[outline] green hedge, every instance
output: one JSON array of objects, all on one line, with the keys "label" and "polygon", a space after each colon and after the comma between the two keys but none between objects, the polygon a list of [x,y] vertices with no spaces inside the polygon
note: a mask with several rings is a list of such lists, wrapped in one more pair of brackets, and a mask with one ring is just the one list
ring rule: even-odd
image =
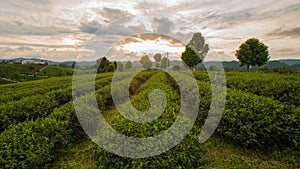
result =
[{"label": "green hedge", "polygon": [[[26,97],[18,101],[13,102],[9,102],[0,106],[0,132],[1,132],[8,127],[18,123],[18,122],[22,122],[28,120],[33,120],[39,117],[44,117],[51,113],[54,109],[54,108],[66,103],[72,99],[72,86],[65,89],[61,89],[50,92],[43,95],[37,95],[30,97]],[[112,77],[110,76],[96,81],[96,89],[101,88],[104,84],[106,85],[110,83]],[[85,84],[80,84],[82,87],[90,83]]]},{"label": "green hedge", "polygon": [[0,165],[4,168],[39,168],[46,165],[47,163],[52,162],[59,150],[61,148],[68,143],[73,140],[74,136],[78,131],[72,130],[79,127],[73,125],[77,125],[76,118],[72,104],[69,103],[56,110],[48,117],[44,119],[39,119],[35,121],[29,121],[22,123],[20,123],[5,131],[0,135]]},{"label": "green hedge", "polygon": [[300,137],[300,109],[295,107],[296,106],[282,104],[281,102],[260,96],[235,90],[229,90],[226,103],[226,109],[221,123],[219,129],[220,134],[233,140],[237,143],[249,147],[266,148],[271,147],[269,148],[275,147],[280,149],[291,148],[299,149]]},{"label": "green hedge", "polygon": [[[125,118],[115,110],[107,110],[111,117],[109,123],[113,128],[127,136],[142,138],[149,137],[160,134],[169,128],[174,122],[178,116],[180,108],[180,97],[176,83],[172,77],[163,72],[159,71],[152,76],[140,86],[137,93],[131,97],[131,103],[138,109],[142,111],[148,110],[150,106],[148,99],[149,94],[155,89],[159,89],[163,91],[168,101],[165,109],[161,116],[149,123],[137,123]],[[120,157],[104,150],[100,149],[98,154],[99,158],[98,163],[98,168],[197,168],[200,166],[205,166],[209,161],[205,154],[205,151],[202,146],[199,146],[198,137],[200,133],[201,127],[197,126],[196,125],[183,141],[170,150],[157,156],[147,158],[137,159]],[[180,78],[181,83],[185,83],[187,88],[189,86],[189,81],[183,82],[186,79]]]},{"label": "green hedge", "polygon": [[[251,148],[263,148],[261,149],[275,148],[284,149],[289,148],[296,149],[299,147],[300,139],[300,118],[300,109],[292,105],[288,105],[284,104],[279,101],[249,93],[236,90],[227,90],[225,110],[220,124],[217,130],[219,135],[233,141],[238,145],[245,146]],[[205,82],[198,81],[199,90],[202,97],[199,116],[201,118],[202,125],[206,118],[209,108],[211,99],[210,88],[210,84]]]},{"label": "green hedge", "polygon": [[[284,103],[293,105],[298,106],[300,105],[300,77],[295,75],[281,75],[273,73],[273,74],[269,73],[253,72],[226,72],[226,82],[228,88],[241,90],[247,92],[254,93],[254,94],[271,98],[275,100],[278,100]],[[194,74],[196,79],[201,81],[210,82],[209,76],[208,76],[207,72],[203,71],[195,71]]]}]

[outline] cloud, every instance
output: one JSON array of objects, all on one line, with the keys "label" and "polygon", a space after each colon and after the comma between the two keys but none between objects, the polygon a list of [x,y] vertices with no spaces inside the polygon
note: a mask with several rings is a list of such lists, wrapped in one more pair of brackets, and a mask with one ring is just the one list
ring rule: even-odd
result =
[{"label": "cloud", "polygon": [[112,21],[119,18],[123,17],[127,15],[129,15],[131,14],[127,11],[123,11],[118,9],[114,9],[105,7],[100,11],[98,13],[107,20],[110,21]]},{"label": "cloud", "polygon": [[[164,34],[181,41],[187,43],[192,36],[192,32],[201,32],[208,40],[211,46],[219,50],[224,51],[224,56],[232,57],[232,52],[236,50],[241,42],[249,38],[254,36],[262,40],[269,46],[272,52],[272,58],[285,57],[298,57],[296,48],[299,48],[300,36],[300,24],[299,20],[300,8],[300,2],[293,0],[287,0],[283,1],[279,0],[267,1],[255,0],[251,1],[231,0],[193,0],[187,1],[183,0],[157,1],[152,0],[142,1],[123,1],[113,2],[106,0],[101,1],[95,0],[75,0],[69,1],[51,0],[20,0],[6,1],[0,0],[1,5],[0,14],[0,45],[9,46],[7,49],[1,48],[9,56],[37,54],[47,57],[64,60],[75,56],[74,51],[80,51],[81,47],[86,43],[86,58],[101,55],[111,48],[114,43],[118,42],[138,33],[159,33]],[[290,49],[285,51],[280,51],[282,45],[288,45]],[[152,12],[159,12],[154,17]]]},{"label": "cloud", "polygon": [[100,29],[102,25],[98,23],[99,22],[92,20],[94,21],[89,22],[85,22],[81,23],[80,27],[79,28],[81,32],[83,32],[93,34],[99,29]]},{"label": "cloud", "polygon": [[285,55],[299,56],[300,54],[300,50],[295,48],[282,48],[278,49],[271,49],[272,54],[273,53],[277,53],[275,54],[278,55],[282,57],[287,56]]},{"label": "cloud", "polygon": [[280,36],[285,37],[296,36],[300,36],[300,27],[288,28],[284,27],[280,27],[280,28],[275,29],[265,35],[270,36]]},{"label": "cloud", "polygon": [[156,31],[163,34],[167,34],[171,32],[172,28],[174,25],[172,21],[171,21],[167,18],[154,18],[155,23],[156,21],[157,27]]}]

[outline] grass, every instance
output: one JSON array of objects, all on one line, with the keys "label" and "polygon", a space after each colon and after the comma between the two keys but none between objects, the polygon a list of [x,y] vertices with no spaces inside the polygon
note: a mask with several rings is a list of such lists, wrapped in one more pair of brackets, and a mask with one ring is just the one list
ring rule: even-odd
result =
[{"label": "grass", "polygon": [[96,160],[95,158],[96,154],[95,154],[97,147],[90,139],[80,139],[79,141],[69,144],[58,160],[50,167],[48,168],[67,169],[71,169],[69,168],[76,169],[78,168],[83,169],[96,168]]},{"label": "grass", "polygon": [[204,144],[207,149],[207,154],[212,158],[212,162],[206,167],[211,169],[216,168],[265,168],[282,169],[299,168],[299,162],[297,162],[296,152],[287,152],[274,151],[271,153],[266,153],[261,150],[253,151],[255,150],[249,150],[245,148],[232,144],[219,138],[213,137]]},{"label": "grass", "polygon": [[5,80],[0,78],[0,85],[3,84],[8,84],[13,83],[13,82]]}]

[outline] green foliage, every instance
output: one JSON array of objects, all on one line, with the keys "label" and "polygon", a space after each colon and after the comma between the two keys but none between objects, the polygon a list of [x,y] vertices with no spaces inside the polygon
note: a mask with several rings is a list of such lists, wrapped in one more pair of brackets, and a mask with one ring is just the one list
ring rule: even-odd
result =
[{"label": "green foliage", "polygon": [[71,68],[66,67],[54,66],[47,66],[47,67],[42,70],[43,71],[38,72],[38,75],[41,76],[51,76],[49,77],[56,76],[69,76],[73,74],[73,69]]},{"label": "green foliage", "polygon": [[0,136],[0,164],[5,168],[39,168],[52,161],[59,150],[71,141],[77,135],[78,131],[72,129],[79,128],[78,124],[72,104],[68,104],[55,110],[50,116],[44,119],[39,119],[36,121],[28,121],[24,123],[20,123],[14,126],[10,129],[3,132]]},{"label": "green foliage", "polygon": [[64,88],[71,85],[72,81],[71,77],[62,77],[60,78],[52,78],[35,81],[33,81],[18,83],[8,85],[4,85],[0,86],[1,93],[0,100],[3,104],[12,101],[16,101],[22,98],[26,97],[40,94],[44,94],[48,92],[62,88]]},{"label": "green foliage", "polygon": [[[45,118],[40,118],[35,121],[30,120],[13,126],[0,134],[0,165],[6,168],[39,168],[53,162],[63,147],[78,138],[85,136],[76,116],[72,101],[54,110],[50,115]],[[96,92],[96,98],[104,98],[98,93],[101,93],[112,79],[102,81],[98,85],[98,89]],[[106,89],[104,93],[109,93]]]},{"label": "green foliage", "polygon": [[32,75],[38,70],[39,70],[45,66],[41,65],[29,65],[23,64],[25,65],[19,64],[0,64],[0,77],[2,77],[18,81],[26,81],[26,75]]},{"label": "green foliage", "polygon": [[129,70],[130,69],[132,68],[132,62],[131,61],[127,61],[125,65],[125,69]]},{"label": "green foliage", "polygon": [[208,44],[205,44],[205,40],[201,33],[197,32],[199,33],[194,33],[192,38],[186,47],[185,51],[182,54],[181,58],[184,63],[191,69],[191,68],[195,68],[195,66],[202,62],[207,54],[209,50],[209,48]]},{"label": "green foliage", "polygon": [[[282,75],[274,73],[249,72],[248,72],[226,72],[226,83],[228,88],[241,90],[247,92],[253,93],[257,95],[263,96],[277,100],[281,101],[283,103],[298,106],[300,105],[300,80],[299,76],[291,74],[289,76],[288,74]],[[206,72],[202,71],[194,71],[195,79],[203,81],[210,82],[209,76]]]},{"label": "green foliage", "polygon": [[[253,94],[236,90],[231,90],[227,90],[227,95],[224,115],[223,116],[218,128],[218,134],[239,146],[244,146],[253,149],[264,149],[266,150],[275,148],[278,149],[287,149],[291,148],[296,150],[300,142],[299,131],[300,124],[299,119],[300,113],[300,109],[290,105],[286,105],[274,100]],[[199,92],[201,96],[200,117],[203,125],[204,121],[210,108],[211,96],[211,88],[210,83],[198,81]]]},{"label": "green foliage", "polygon": [[144,69],[149,70],[152,66],[152,61],[150,60],[148,60],[144,62],[143,67]]},{"label": "green foliage", "polygon": [[218,71],[219,69],[217,65],[210,65],[208,69],[211,71]]},{"label": "green foliage", "polygon": [[194,33],[192,38],[188,44],[188,46],[192,46],[198,51],[199,55],[200,57],[201,55],[201,57],[202,62],[204,58],[207,54],[209,50],[209,48],[208,44],[205,43],[205,39],[204,38],[200,32],[196,32],[198,33]]},{"label": "green foliage", "polygon": [[150,59],[148,55],[143,55],[141,58],[140,62],[143,66],[144,69],[149,70],[150,69],[152,65],[152,61]]},{"label": "green foliage", "polygon": [[165,57],[164,56],[161,60],[161,62],[160,66],[163,70],[164,69],[168,68],[169,64],[169,59],[168,59]]},{"label": "green foliage", "polygon": [[13,83],[13,82],[6,80],[0,78],[0,85],[4,84],[8,84]]},{"label": "green foliage", "polygon": [[117,64],[117,69],[122,72],[124,70],[124,66],[121,62]]},{"label": "green foliage", "polygon": [[247,72],[251,66],[261,66],[267,63],[268,60],[270,59],[269,54],[268,47],[257,39],[253,38],[252,38],[250,39],[249,39],[244,43],[240,45],[239,50],[236,51],[236,55],[237,59],[239,59],[240,63],[240,67],[241,66],[247,65]]},{"label": "green foliage", "polygon": [[106,57],[103,57],[97,60],[97,64],[95,65],[98,65],[97,71],[98,73],[111,72],[115,71],[117,67],[117,63],[115,62],[111,63]]},{"label": "green foliage", "polygon": [[182,60],[190,69],[195,67],[197,65],[202,62],[203,56],[202,54],[198,53],[196,49],[192,46],[186,46],[186,48],[184,52],[182,54],[181,58]]},{"label": "green foliage", "polygon": [[[33,168],[54,167],[50,164],[58,159],[62,151],[66,151],[66,146],[76,140],[87,139],[77,120],[73,105],[70,101],[72,77],[61,77],[16,84],[1,85],[0,125],[4,130],[0,135],[0,168]],[[226,72],[228,88],[227,93],[227,98],[224,115],[216,134],[234,143],[238,146],[245,146],[252,150],[258,148],[264,150],[273,148],[278,149],[290,149],[299,150],[299,124],[300,108],[296,107],[299,96],[299,77],[295,75],[284,75],[268,73],[248,72]],[[138,109],[145,112],[150,106],[148,97],[153,89],[161,89],[165,94],[168,102],[164,111],[160,117],[149,123],[136,123],[123,117],[114,109],[112,100],[110,83],[113,73],[98,74],[96,78],[96,96],[98,105],[109,124],[118,131],[129,136],[144,138],[162,133],[172,125],[178,116],[181,100],[178,86],[172,77],[161,71],[152,70],[143,71],[136,75],[134,79],[128,79],[130,73],[124,72],[117,78],[118,84],[117,92],[124,91],[123,81],[131,80],[130,89],[130,102]],[[210,108],[211,96],[211,89],[207,73],[196,71],[196,75],[200,97],[199,115],[195,125],[184,140],[172,149],[160,155],[148,158],[140,159],[125,158],[114,155],[100,148],[96,148],[96,145],[91,145],[93,157],[97,162],[98,168],[202,168],[209,162],[205,151],[198,141],[201,128]],[[85,98],[83,106],[91,100],[92,94],[78,97]],[[82,106],[87,114],[94,107]],[[244,165],[232,164],[231,167],[251,167],[251,165]],[[183,86],[188,87],[191,81],[187,81]],[[68,165],[64,167],[77,167],[74,165]],[[184,79],[184,76],[175,76]],[[80,93],[80,88],[78,88],[78,96]]]},{"label": "green foliage", "polygon": [[140,62],[143,66],[144,69],[149,70],[150,69],[152,65],[152,61],[150,59],[148,55],[144,55],[143,57],[142,55]]},{"label": "green foliage", "polygon": [[149,56],[147,55],[143,55],[140,60],[140,63],[143,65],[146,61],[150,60]]},{"label": "green foliage", "polygon": [[[57,107],[66,103],[72,99],[72,87],[70,83],[69,86],[65,88],[58,89],[42,95],[37,95],[25,97],[18,101],[14,101],[4,104],[0,104],[0,133],[9,126],[28,120],[33,120],[41,117],[45,117],[53,111],[55,107]],[[96,81],[96,89],[98,89],[104,85],[108,84],[111,80],[111,76]],[[81,85],[83,86],[87,85],[92,83],[86,83]],[[77,88],[81,88],[78,85]]]},{"label": "green foliage", "polygon": [[299,132],[300,124],[299,120],[300,114],[300,109],[293,106],[285,105],[271,99],[235,90],[231,90],[227,96],[226,109],[221,123],[218,130],[220,134],[232,140],[238,144],[253,148],[276,148],[281,149],[290,148],[299,149],[300,137],[300,130]]},{"label": "green foliage", "polygon": [[160,62],[162,57],[163,56],[159,53],[156,53],[154,56],[154,58],[156,62]]},{"label": "green foliage", "polygon": [[[168,100],[166,109],[159,118],[150,123],[136,123],[125,118],[117,112],[113,110],[109,112],[109,122],[112,127],[118,131],[128,136],[142,138],[148,137],[162,133],[172,125],[177,117],[180,107],[180,97],[174,79],[169,76],[166,73],[158,71],[147,80],[139,86],[138,92],[134,92],[131,98],[131,102],[133,106],[142,111],[149,109],[150,103],[149,105],[148,97],[153,89],[159,89],[164,92]],[[154,157],[139,159],[123,158],[99,149],[99,154],[98,167],[101,168],[162,168],[167,167],[176,168],[180,167],[185,168],[196,168],[200,166],[203,166],[208,163],[208,158],[204,155],[204,151],[202,147],[198,145],[198,135],[200,132],[200,127],[195,127],[195,129],[180,143],[172,149],[160,155]],[[134,84],[139,82],[139,80],[131,82]],[[143,77],[139,75],[138,78]]]},{"label": "green foliage", "polygon": [[275,100],[278,100],[284,103],[299,106],[300,104],[300,80],[299,76],[295,75],[291,75],[287,76],[288,75],[269,74],[252,72],[246,72],[242,73],[234,72],[228,72],[226,76],[227,76],[227,86],[231,88],[253,93],[257,95],[260,95],[271,98]]}]

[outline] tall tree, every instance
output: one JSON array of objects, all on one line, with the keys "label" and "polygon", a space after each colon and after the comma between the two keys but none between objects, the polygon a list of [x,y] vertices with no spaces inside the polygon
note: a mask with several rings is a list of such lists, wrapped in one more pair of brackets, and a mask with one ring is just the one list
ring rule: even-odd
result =
[{"label": "tall tree", "polygon": [[165,57],[164,56],[161,60],[161,65],[160,65],[162,69],[166,69],[169,65],[169,60]]},{"label": "tall tree", "polygon": [[190,69],[195,67],[197,65],[203,61],[209,50],[209,48],[208,44],[205,43],[205,40],[201,33],[197,32],[199,33],[194,33],[192,38],[186,47],[185,51],[182,53],[182,57],[181,58],[183,61]]},{"label": "tall tree", "polygon": [[110,64],[109,60],[105,57],[103,57],[97,60],[97,64],[99,64],[98,69],[103,69],[109,65]]},{"label": "tall tree", "polygon": [[152,61],[149,59],[150,60],[146,60],[143,64],[143,68],[146,68],[144,69],[149,70],[150,69],[152,65]]},{"label": "tall tree", "polygon": [[112,72],[114,71],[116,67],[115,64],[117,63],[112,63],[105,57],[103,57],[99,59],[98,58],[96,66],[99,65],[97,69],[98,74],[99,73],[108,72]]},{"label": "tall tree", "polygon": [[145,54],[145,55],[142,56],[140,60],[140,63],[143,64],[144,64],[145,61],[150,60],[149,56]]},{"label": "tall tree", "polygon": [[270,58],[269,52],[268,50],[268,46],[264,44],[257,39],[256,38],[253,38],[249,39],[240,45],[239,49],[237,50],[235,55],[239,61],[240,66],[244,66],[245,65],[247,66],[246,71],[250,71],[248,70],[252,67],[250,66],[259,66],[259,67],[266,64]]},{"label": "tall tree", "polygon": [[200,32],[196,32],[198,33],[194,33],[192,38],[188,44],[188,46],[194,46],[197,51],[204,57],[206,56],[209,50],[209,45],[205,43],[205,39],[204,38]]},{"label": "tall tree", "polygon": [[181,58],[186,65],[191,69],[195,67],[197,65],[202,62],[201,57],[203,58],[203,56],[199,53],[197,51],[193,46],[186,46],[186,48],[185,50],[182,54]]},{"label": "tall tree", "polygon": [[154,58],[156,62],[160,62],[162,57],[163,56],[159,53],[156,53],[154,56]]},{"label": "tall tree", "polygon": [[141,58],[140,63],[144,66],[142,67],[146,69],[146,70],[150,69],[152,65],[152,61],[150,59],[148,55],[143,55]]}]

